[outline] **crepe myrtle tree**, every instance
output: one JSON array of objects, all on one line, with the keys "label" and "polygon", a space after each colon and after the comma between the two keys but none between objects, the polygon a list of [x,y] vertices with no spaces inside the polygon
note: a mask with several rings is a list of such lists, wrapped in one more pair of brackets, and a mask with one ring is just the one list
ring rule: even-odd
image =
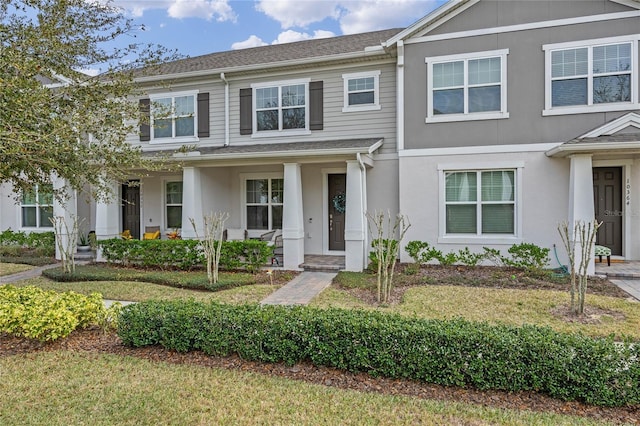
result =
[{"label": "crepe myrtle tree", "polygon": [[[0,5],[0,183],[12,184],[17,193],[31,190],[35,185],[48,185],[55,177],[65,179],[70,189],[77,190],[91,188],[91,195],[97,199],[110,195],[112,181],[127,181],[132,175],[132,170],[153,170],[161,162],[156,158],[143,156],[139,148],[133,147],[126,142],[127,135],[137,131],[141,117],[137,100],[140,95],[134,77],[151,72],[164,61],[175,59],[176,55],[159,46],[136,43],[136,34],[142,27],[128,18],[109,0],[3,0]],[[60,199],[67,193],[68,188],[60,187],[53,194]],[[117,47],[119,38],[127,40],[126,47]]]}]

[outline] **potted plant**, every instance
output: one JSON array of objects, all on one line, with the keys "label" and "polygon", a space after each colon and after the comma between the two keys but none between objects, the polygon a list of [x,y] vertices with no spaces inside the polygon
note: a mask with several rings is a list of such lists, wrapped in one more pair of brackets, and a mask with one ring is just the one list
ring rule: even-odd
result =
[{"label": "potted plant", "polygon": [[87,252],[91,250],[91,248],[88,235],[87,235],[82,232],[82,233],[79,234],[79,243],[77,247],[77,251],[80,252]]}]

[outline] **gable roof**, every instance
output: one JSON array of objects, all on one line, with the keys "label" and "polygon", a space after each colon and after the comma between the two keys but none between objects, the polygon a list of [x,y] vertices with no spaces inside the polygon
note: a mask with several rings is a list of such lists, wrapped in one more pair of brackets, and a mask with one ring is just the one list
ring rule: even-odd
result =
[{"label": "gable roof", "polygon": [[340,36],[320,39],[306,40],[297,42],[226,51],[173,61],[153,68],[152,76],[140,78],[144,80],[162,76],[198,74],[204,72],[212,73],[242,71],[249,71],[253,69],[263,69],[281,66],[316,62],[376,54],[385,54],[382,43],[403,29],[397,28],[357,34]]}]

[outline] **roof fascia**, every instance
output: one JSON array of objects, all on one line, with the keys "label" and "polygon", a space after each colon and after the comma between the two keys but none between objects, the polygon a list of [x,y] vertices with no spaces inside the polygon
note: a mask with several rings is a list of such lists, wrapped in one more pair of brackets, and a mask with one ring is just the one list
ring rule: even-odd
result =
[{"label": "roof fascia", "polygon": [[400,40],[404,40],[417,34],[423,35],[445,23],[449,20],[471,7],[481,0],[449,0],[449,1],[425,16],[399,33],[387,40],[384,45],[388,47],[392,46]]},{"label": "roof fascia", "polygon": [[633,8],[638,9],[640,9],[640,1],[636,0],[610,0],[610,1]]},{"label": "roof fascia", "polygon": [[615,133],[629,126],[640,128],[640,115],[634,112],[630,112],[604,125],[590,131],[577,138],[580,139],[603,136],[604,135],[610,135]]},{"label": "roof fascia", "polygon": [[562,144],[544,153],[549,157],[566,157],[574,154],[587,153],[594,153],[603,151],[608,152],[627,149],[640,150],[640,142],[620,142],[614,143],[608,142],[606,143],[594,143],[572,144]]}]

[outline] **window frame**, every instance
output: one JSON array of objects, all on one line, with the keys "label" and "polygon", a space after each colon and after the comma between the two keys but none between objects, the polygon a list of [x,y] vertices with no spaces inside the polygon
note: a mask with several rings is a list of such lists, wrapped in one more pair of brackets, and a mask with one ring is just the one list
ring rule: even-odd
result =
[{"label": "window frame", "polygon": [[[431,57],[426,57],[425,61],[427,68],[427,116],[424,121],[427,123],[452,122],[481,120],[502,119],[509,118],[507,102],[507,57],[509,53],[509,49],[501,49],[499,50],[477,52]],[[474,112],[468,112],[469,98],[468,94],[469,88],[468,62],[472,60],[489,59],[492,58],[500,58],[500,111]],[[433,96],[434,90],[433,79],[434,75],[433,68],[435,64],[449,63],[454,62],[463,62],[464,76],[463,91],[464,95],[464,104],[463,113],[449,114],[434,114],[433,107]]]},{"label": "window frame", "polygon": [[[311,78],[275,81],[256,83],[251,84],[252,94],[252,137],[269,137],[289,135],[291,136],[300,135],[307,135],[311,133],[310,126],[310,91],[309,86]],[[305,89],[305,128],[283,129],[282,110],[283,112],[282,99],[282,87],[287,86],[293,86],[296,85],[304,85]],[[257,115],[257,89],[278,88],[278,130],[258,130]]]},{"label": "window frame", "polygon": [[[163,180],[163,213],[164,217],[163,220],[163,224],[166,230],[171,229],[175,229],[178,227],[173,227],[169,226],[168,219],[169,221],[168,207],[181,207],[181,217],[184,203],[184,183],[181,178],[175,177],[177,178],[167,178]],[[182,202],[178,204],[179,203],[168,203],[167,197],[168,195],[167,185],[171,183],[182,183]],[[181,223],[182,226],[178,228],[180,229],[184,228],[184,223]]]},{"label": "window frame", "polygon": [[[198,90],[164,93],[149,95],[150,103],[150,137],[149,144],[192,142],[199,141],[198,132]],[[187,117],[187,115],[183,116],[176,116],[175,111],[175,98],[191,96],[193,99],[193,125],[194,130],[193,135],[176,136],[176,118]],[[171,112],[170,116],[161,118],[164,120],[171,120],[172,126],[171,133],[171,137],[155,137],[155,130],[154,103],[162,99],[171,99]]]},{"label": "window frame", "polygon": [[[284,214],[284,175],[280,173],[250,173],[250,174],[241,174],[242,182],[241,188],[242,216],[242,222],[243,226],[249,233],[250,237],[256,237],[262,234],[279,228],[273,228],[273,219],[272,206],[281,206]],[[268,180],[268,189],[269,195],[267,203],[247,203],[247,182],[253,180]],[[268,229],[257,229],[248,227],[248,220],[247,207],[250,206],[268,206]],[[282,190],[283,192],[282,199],[282,203],[274,203],[271,199],[272,187],[272,180],[283,180]]]},{"label": "window frame", "polygon": [[[522,242],[522,215],[523,209],[522,186],[524,162],[498,162],[489,163],[449,164],[438,165],[439,183],[439,243],[481,244],[516,244]],[[481,208],[483,204],[481,194],[482,189],[481,178],[483,172],[491,172],[493,171],[514,171],[514,177],[514,230],[513,234],[482,233],[482,213]],[[477,229],[475,233],[463,234],[446,232],[446,209],[447,205],[446,196],[446,173],[473,172],[477,173],[479,183],[477,187],[478,195],[475,204],[480,207],[476,210]]]},{"label": "window frame", "polygon": [[[562,115],[639,109],[638,82],[639,77],[638,62],[638,42],[640,35],[623,36],[549,44],[543,45],[545,65],[545,104],[542,116]],[[593,103],[593,48],[598,47],[626,43],[631,43],[630,101],[610,103]],[[587,104],[583,105],[563,106],[552,106],[552,84],[554,80],[552,76],[552,52],[575,49],[588,48],[587,100]]]},{"label": "window frame", "polygon": [[[48,224],[43,226],[41,222],[41,209],[50,207],[52,216],[53,216],[54,201],[53,196],[53,187],[51,184],[51,203],[49,204],[40,203],[40,198],[39,194],[40,190],[39,185],[35,184],[33,188],[34,200],[34,204],[23,204],[24,194],[22,194],[18,208],[19,214],[20,229],[29,230],[52,230],[54,227],[53,223],[49,222]],[[23,211],[24,208],[35,208],[35,212],[36,226],[25,226]]]},{"label": "window frame", "polygon": [[[379,69],[372,71],[365,71],[361,72],[344,74],[342,75],[343,81],[343,107],[342,112],[353,112],[381,110],[380,99],[379,79],[381,73]],[[349,91],[349,81],[362,78],[373,78],[374,87],[373,88],[374,99],[373,103],[349,105],[349,93],[369,92],[371,90],[357,91]]]}]

